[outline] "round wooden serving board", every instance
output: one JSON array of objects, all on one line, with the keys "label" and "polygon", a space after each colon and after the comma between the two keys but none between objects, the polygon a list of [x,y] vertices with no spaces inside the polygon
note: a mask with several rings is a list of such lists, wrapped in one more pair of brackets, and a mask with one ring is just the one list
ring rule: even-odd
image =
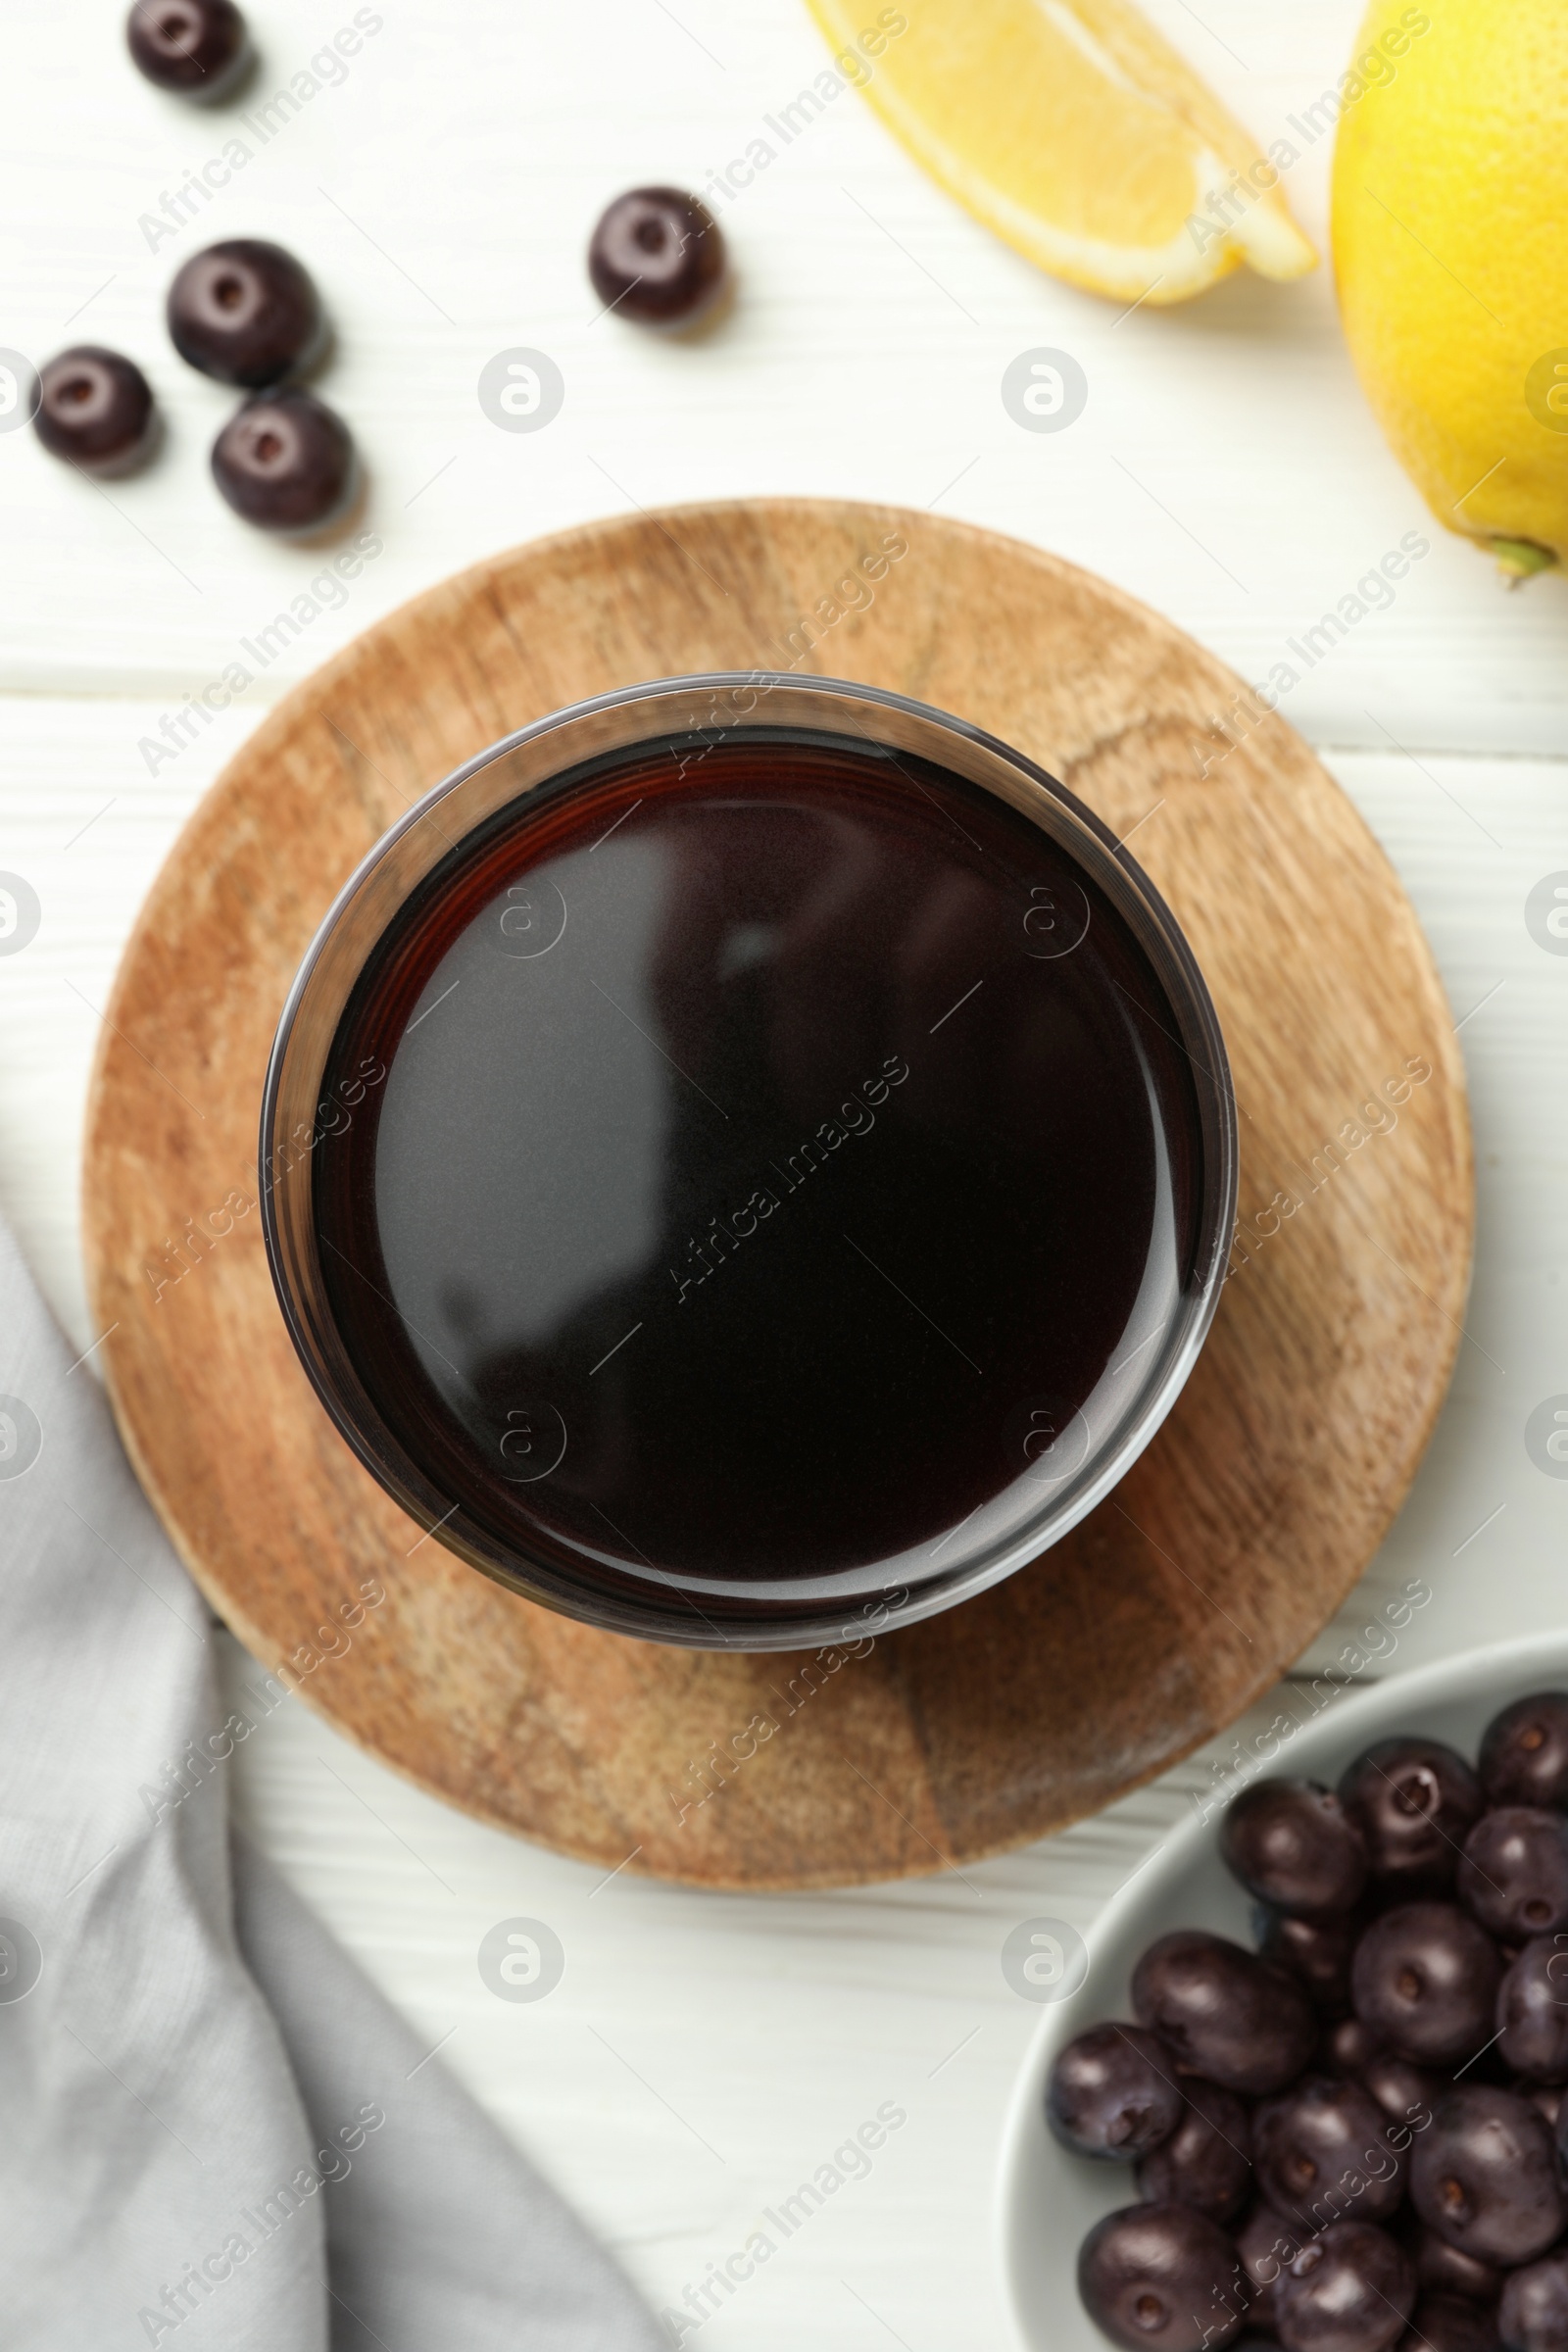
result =
[{"label": "round wooden serving board", "polygon": [[[710,505],[594,525],[489,560],[385,619],[281,703],[197,809],[148,900],[121,969],[91,1103],[85,1186],[89,1271],[119,1421],[142,1479],[202,1591],[269,1669],[292,1661],[303,1693],[363,1746],[466,1810],[587,1860],[714,1886],[815,1886],[930,1871],[1036,1838],[1110,1801],[1226,1725],[1297,1656],[1361,1574],[1406,1491],[1447,1384],[1470,1274],[1473,1182],[1462,1070],[1447,1005],[1413,912],[1361,818],[1277,715],[1220,732],[1239,681],[1174,628],[1092,577],[1029,547],[921,514],[827,501]],[[255,1203],[258,1109],[274,1026],[293,973],[335,892],[386,826],[450,770],[509,731],[574,700],[662,675],[794,666],[899,690],[975,721],[1032,756],[1126,836],[1182,921],[1212,988],[1232,1055],[1242,1135],[1241,1238],[1212,1337],[1173,1415],[1115,1495],[1040,1562],[968,1604],[850,1657],[690,1653],[595,1632],[512,1595],[420,1536],[338,1439],[295,1358],[270,1288]],[[318,1635],[367,1583],[386,1595],[346,1635]]]}]

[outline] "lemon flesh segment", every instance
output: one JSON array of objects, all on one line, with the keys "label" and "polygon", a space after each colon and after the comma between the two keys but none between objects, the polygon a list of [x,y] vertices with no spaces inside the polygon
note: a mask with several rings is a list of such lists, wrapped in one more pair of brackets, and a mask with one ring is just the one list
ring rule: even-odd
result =
[{"label": "lemon flesh segment", "polygon": [[1365,393],[1393,448],[1444,526],[1487,546],[1512,580],[1568,560],[1568,0],[1533,0],[1524,8],[1494,0],[1374,0],[1359,31],[1358,62],[1396,45],[1396,59],[1343,116],[1336,140],[1332,237],[1343,323]]},{"label": "lemon flesh segment", "polygon": [[974,215],[1041,268],[1109,298],[1164,304],[1189,298],[1247,261],[1263,274],[1284,278],[1301,274],[1317,260],[1250,136],[1128,0],[908,0],[876,14],[867,0],[808,0],[847,78],[857,81],[908,151]]}]

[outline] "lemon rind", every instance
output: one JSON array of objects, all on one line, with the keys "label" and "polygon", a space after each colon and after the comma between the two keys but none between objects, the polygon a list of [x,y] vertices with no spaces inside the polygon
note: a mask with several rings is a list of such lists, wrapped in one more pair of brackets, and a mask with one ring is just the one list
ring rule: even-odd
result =
[{"label": "lemon rind", "polygon": [[[1111,86],[1161,111],[1174,145],[1188,152],[1193,175],[1190,212],[1164,245],[1140,245],[1085,236],[1018,199],[932,129],[922,112],[905,98],[886,70],[862,87],[864,95],[910,155],[975,218],[1038,268],[1107,299],[1161,308],[1193,298],[1246,263],[1264,277],[1288,281],[1315,268],[1319,256],[1298,226],[1278,186],[1252,190],[1241,216],[1211,237],[1198,238],[1193,221],[1208,213],[1208,191],[1237,173],[1249,173],[1261,160],[1256,146],[1198,76],[1127,0],[1042,0],[1041,13]],[[845,42],[855,36],[841,0],[807,0],[828,37]]]}]

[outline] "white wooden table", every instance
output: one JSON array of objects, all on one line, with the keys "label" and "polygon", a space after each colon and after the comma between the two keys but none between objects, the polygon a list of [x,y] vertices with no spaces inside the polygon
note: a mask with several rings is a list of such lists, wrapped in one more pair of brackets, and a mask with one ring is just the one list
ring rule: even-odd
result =
[{"label": "white wooden table", "polygon": [[[489,549],[596,514],[720,493],[829,492],[928,504],[1040,541],[1160,607],[1253,680],[1412,529],[1432,550],[1285,700],[1387,844],[1430,931],[1461,1028],[1473,1087],[1482,1213],[1477,1280],[1452,1396],[1409,1504],[1357,1599],[1311,1654],[1331,1656],[1388,1585],[1419,1572],[1435,1591],[1391,1668],[1561,1620],[1568,1491],[1525,1452],[1530,1411],[1568,1386],[1568,963],[1526,929],[1529,891],[1568,864],[1568,584],[1548,578],[1509,597],[1478,555],[1438,532],[1377,435],[1339,341],[1327,273],[1291,289],[1239,278],[1183,312],[1125,316],[1035,274],[930,187],[849,92],[768,164],[725,217],[744,284],[732,321],[696,348],[667,347],[596,313],[581,252],[600,204],[636,181],[708,182],[824,64],[800,0],[608,0],[592,12],[522,0],[379,0],[358,55],[269,134],[161,99],[129,72],[112,0],[9,0],[0,36],[10,128],[0,175],[7,252],[0,341],[41,360],[71,340],[102,339],[144,363],[172,420],[168,450],[151,473],[101,492],[50,463],[27,432],[0,435],[0,868],[26,876],[43,906],[36,940],[0,965],[0,1199],[79,1348],[90,1344],[75,1229],[79,1125],[99,1013],[135,906],[178,826],[226,755],[285,688],[384,610]],[[575,2199],[659,2305],[672,2305],[886,2100],[909,2122],[702,2330],[705,2347],[824,2345],[955,2352],[1005,2341],[989,2218],[999,2115],[1035,2013],[1005,1987],[997,1955],[1016,1921],[1046,1911],[1085,1924],[1207,1774],[1204,1758],[1066,1836],[955,1878],[846,1894],[769,1900],[707,1896],[591,1872],[472,1825],[412,1789],[291,1706],[242,1750],[236,1804],[255,1835],[443,2057]],[[309,555],[264,544],[218,502],[205,462],[227,397],[174,361],[159,314],[172,270],[214,236],[272,235],[304,256],[329,294],[341,347],[322,388],[361,436],[384,553],[195,741],[151,772],[139,746],[319,570]],[[1261,0],[1155,0],[1152,13],[1265,140],[1344,70],[1357,0],[1288,14]],[[553,1922],[568,1954],[561,1988],[537,2006],[496,2001],[474,1965],[484,1931],[517,1913]],[[482,364],[513,346],[544,348],[564,371],[564,410],[536,436],[497,431],[474,394]],[[1059,436],[1019,431],[999,398],[1006,363],[1036,346],[1068,349],[1089,377],[1087,412]],[[284,88],[356,14],[350,0],[251,0],[265,58],[246,110]],[[144,224],[237,134],[251,153],[167,235]],[[1327,140],[1291,172],[1291,194],[1312,234],[1325,230]]]}]

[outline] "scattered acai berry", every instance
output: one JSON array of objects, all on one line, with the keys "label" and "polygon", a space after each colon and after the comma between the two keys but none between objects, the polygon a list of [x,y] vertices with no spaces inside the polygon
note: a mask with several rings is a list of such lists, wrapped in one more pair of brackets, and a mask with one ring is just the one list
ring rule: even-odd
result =
[{"label": "scattered acai berry", "polygon": [[1495,1938],[1513,1944],[1568,1927],[1568,1817],[1557,1811],[1520,1805],[1499,1807],[1482,1815],[1468,1834],[1457,1872],[1456,1891],[1460,1900]]},{"label": "scattered acai berry", "polygon": [[[219,489],[231,508],[261,528],[297,535],[312,534],[333,521],[354,503],[359,474],[352,437],[340,416],[313,395],[286,379],[318,357],[327,338],[324,312],[310,273],[280,246],[243,238],[216,245],[193,257],[176,274],[166,302],[169,329],[181,356],[203,372],[252,393],[215,441],[210,462]],[[121,474],[142,462],[158,441],[159,419],[150,387],[135,363],[100,346],[79,346],[56,356],[37,378],[38,404],[31,417],[40,440],[52,454],[91,474]],[[168,0],[168,7],[134,9],[130,28],[134,48],[138,24],[172,44],[181,25],[191,34],[225,19],[223,10],[189,0]],[[236,10],[226,12],[244,33]]]},{"label": "scattered acai berry", "polygon": [[1156,1940],[1138,1963],[1131,1987],[1135,2015],[1174,2050],[1182,2066],[1237,2093],[1257,2096],[1283,2087],[1303,2070],[1317,2039],[1317,2024],[1301,1987],[1231,1940],[1200,1931],[1179,1931]]},{"label": "scattered acai berry", "polygon": [[588,265],[593,285],[605,307],[637,323],[669,331],[691,329],[713,312],[726,290],[729,275],[724,238],[714,218],[698,199],[674,187],[652,186],[631,190],[612,201],[598,221],[590,243]]},{"label": "scattered acai berry", "polygon": [[357,472],[352,437],[340,416],[312,394],[294,386],[260,394],[243,404],[219,435],[212,452],[212,471],[220,493],[236,513],[263,529],[301,535],[320,528],[332,521],[352,501]]},{"label": "scattered acai berry", "polygon": [[1252,2187],[1252,2125],[1247,2106],[1234,2094],[1198,2079],[1186,2078],[1182,2084],[1187,2104],[1174,2132],[1140,2161],[1136,2178],[1145,2203],[1186,2205],[1222,2224],[1232,2219],[1248,2201]]},{"label": "scattered acai berry", "polygon": [[47,451],[92,474],[108,476],[128,472],[148,455],[158,433],[153,394],[140,368],[121,354],[97,346],[81,346],[65,351],[46,364],[39,375],[39,404],[33,418],[34,429]]},{"label": "scattered acai berry", "polygon": [[1422,2066],[1450,2066],[1476,2057],[1494,2034],[1494,2013],[1503,1965],[1495,1944],[1472,1917],[1452,1903],[1430,1901],[1403,1904],[1374,1920],[1361,1938],[1352,1967],[1352,1992],[1356,2016],[1397,2054]]},{"label": "scattered acai berry", "polygon": [[1227,1808],[1220,1834],[1220,1852],[1229,1870],[1258,1900],[1283,1913],[1310,1920],[1326,1920],[1348,1913],[1359,1899],[1368,1876],[1367,1852],[1359,1830],[1350,1822],[1336,1794],[1316,1782],[1268,1778],[1244,1790]]},{"label": "scattered acai berry", "polygon": [[162,88],[206,104],[221,98],[235,87],[249,64],[250,49],[245,20],[233,0],[135,0],[125,23],[125,37],[132,61],[147,80]]},{"label": "scattered acai berry", "polygon": [[1274,2290],[1275,2326],[1286,2352],[1388,2352],[1400,2336],[1415,2301],[1415,2283],[1409,2259],[1388,2231],[1365,2222],[1340,2221],[1311,2236],[1283,2273]]},{"label": "scattered acai berry", "polygon": [[1087,2234],[1079,2254],[1078,2282],[1085,2309],[1114,2343],[1135,2352],[1202,2352],[1202,2347],[1227,2345],[1239,2330],[1243,2315],[1237,2259],[1233,2243],[1215,2223],[1189,2207],[1141,2205],[1107,2215]]},{"label": "scattered acai berry", "polygon": [[1463,1842],[1483,1807],[1475,1773],[1459,1754],[1442,1742],[1406,1736],[1379,1741],[1347,1769],[1337,1791],[1348,1815],[1362,1835],[1374,1883],[1391,1900],[1447,1891],[1452,1886]]},{"label": "scattered acai berry", "polygon": [[1523,1698],[1502,1711],[1488,1728],[1482,1741],[1478,1770],[1480,1784],[1487,1806],[1522,1805],[1568,1808],[1568,1692],[1551,1691]]},{"label": "scattered acai berry", "polygon": [[1508,2352],[1568,2352],[1568,2252],[1560,2251],[1512,2273],[1504,2282],[1498,2312],[1499,2335]]},{"label": "scattered acai berry", "polygon": [[1046,2104],[1053,2133],[1078,2154],[1123,2162],[1137,2162],[1168,2139],[1183,2116],[1185,2100],[1175,2077],[1175,2060],[1152,2034],[1137,2026],[1108,2024],[1082,2033],[1061,2052],[1054,2068]]},{"label": "scattered acai berry", "polygon": [[217,244],[192,257],[174,276],[166,302],[169,331],[180,356],[201,371],[224,383],[252,390],[268,387],[310,365],[319,352],[325,334],[324,314],[318,290],[304,267],[284,249],[262,239],[235,239]]},{"label": "scattered acai berry", "polygon": [[1415,2142],[1411,2162],[1411,2199],[1422,2222],[1449,2243],[1491,2264],[1511,2268],[1536,2259],[1553,2245],[1568,2219],[1568,2206],[1559,2177],[1551,2129],[1536,2108],[1518,2093],[1496,2087],[1460,2085],[1440,2099],[1431,2128]]}]

